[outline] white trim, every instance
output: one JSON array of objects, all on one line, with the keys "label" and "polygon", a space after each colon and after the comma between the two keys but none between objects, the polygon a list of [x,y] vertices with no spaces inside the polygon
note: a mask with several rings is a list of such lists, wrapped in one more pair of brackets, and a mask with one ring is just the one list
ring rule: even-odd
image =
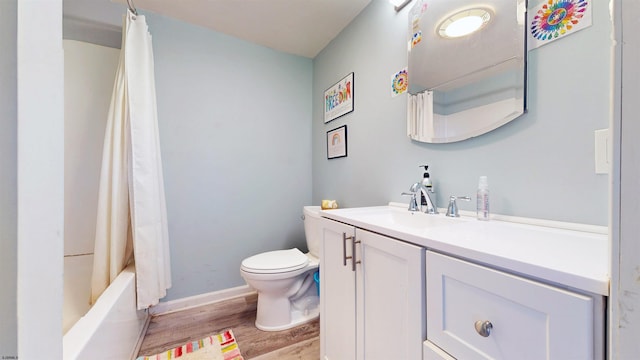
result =
[{"label": "white trim", "polygon": [[[611,157],[609,181],[610,185],[609,209],[610,217],[610,256],[611,268],[610,295],[607,299],[606,347],[608,359],[614,359],[627,355],[633,356],[638,352],[625,353],[623,346],[627,344],[619,326],[621,318],[621,307],[617,304],[621,296],[620,276],[622,256],[621,247],[635,239],[625,239],[623,244],[620,235],[623,229],[621,220],[622,210],[622,199],[621,195],[622,179],[622,137],[623,113],[632,115],[635,102],[632,100],[630,105],[625,103],[624,111],[622,97],[633,99],[638,97],[638,91],[630,90],[627,86],[623,87],[623,65],[627,63],[623,58],[623,47],[637,48],[637,36],[631,20],[628,24],[625,19],[631,14],[625,14],[623,23],[623,5],[626,11],[638,11],[638,5],[633,3],[623,4],[623,0],[611,0],[610,5],[611,16],[613,24],[613,40],[615,45],[612,50],[613,54],[612,89],[612,116],[609,124],[611,139]],[[636,69],[631,58],[630,64],[627,71],[635,73]],[[634,161],[635,157],[631,154],[631,168],[635,168]],[[635,42],[625,46],[623,41],[629,41],[628,37]],[[638,196],[636,191],[626,196]],[[633,122],[633,117],[626,117],[627,121]],[[633,335],[634,326],[630,330]]]},{"label": "white trim", "polygon": [[[608,234],[608,227],[596,225],[576,223],[564,222],[552,220],[520,217],[497,214],[491,214],[489,219],[496,221],[500,221],[547,227],[560,229],[602,234]],[[476,213],[473,211],[463,210],[459,210],[460,216],[471,217],[475,217]],[[402,207],[407,208],[408,205],[404,203],[390,202],[387,205],[395,207]],[[445,208],[438,208],[439,213],[444,214],[448,210]]]},{"label": "white trim", "polygon": [[145,322],[138,336],[138,338],[136,344],[132,353],[130,357],[131,360],[133,360],[137,359],[139,351],[140,351],[145,336],[149,326],[152,318],[149,314],[149,312],[147,312],[147,314]]},{"label": "white trim", "polygon": [[395,11],[398,12],[400,11],[409,4],[412,0],[397,1],[390,0],[390,1],[394,6]]},{"label": "white trim", "polygon": [[[17,132],[15,136],[17,145],[17,189],[15,198],[17,211],[17,240],[7,239],[17,244],[17,272],[6,276],[17,276],[16,296],[17,340],[17,354],[2,352],[1,356],[25,359],[51,358],[60,359],[63,353],[62,311],[63,307],[64,199],[64,58],[62,46],[62,0],[22,0],[8,2],[17,4],[17,14],[12,11],[8,16],[14,19],[17,32],[16,53],[11,54],[11,47],[6,58],[13,57],[17,68]],[[6,120],[10,124],[16,119],[2,117],[3,127]],[[7,38],[11,43],[14,39],[10,30]],[[16,309],[11,300],[9,308]],[[14,170],[9,168],[10,178]],[[46,306],[41,305],[45,298]]]},{"label": "white trim", "polygon": [[250,295],[257,292],[247,285],[231,288],[207,293],[160,303],[149,308],[149,315],[159,315],[189,309],[195,307],[227,300],[238,297]]}]

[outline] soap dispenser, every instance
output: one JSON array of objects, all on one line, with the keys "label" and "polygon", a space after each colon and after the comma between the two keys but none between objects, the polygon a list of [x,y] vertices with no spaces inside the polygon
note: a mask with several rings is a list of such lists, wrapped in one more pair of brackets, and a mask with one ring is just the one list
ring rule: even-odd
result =
[{"label": "soap dispenser", "polygon": [[[427,190],[430,193],[434,195],[430,197],[433,205],[433,207],[437,209],[435,194],[432,181],[431,180],[430,175],[428,172],[428,165],[422,165],[418,167],[424,167],[424,171],[423,175],[422,184]],[[421,205],[426,207],[428,203],[426,199],[424,194],[421,194]]]}]

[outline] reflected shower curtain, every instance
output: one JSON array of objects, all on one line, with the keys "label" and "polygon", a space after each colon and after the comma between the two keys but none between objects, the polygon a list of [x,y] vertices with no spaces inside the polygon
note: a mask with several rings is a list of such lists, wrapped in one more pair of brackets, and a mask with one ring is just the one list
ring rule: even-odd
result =
[{"label": "reflected shower curtain", "polygon": [[129,262],[135,261],[138,310],[157,304],[171,284],[167,220],[158,130],[152,44],[145,17],[128,12],[124,19],[121,53],[112,96],[104,142],[98,204],[91,299],[93,303]]},{"label": "reflected shower curtain", "polygon": [[433,91],[429,90],[426,90],[415,95],[408,94],[407,119],[407,136],[414,140],[423,141],[431,141],[436,136],[434,124]]}]

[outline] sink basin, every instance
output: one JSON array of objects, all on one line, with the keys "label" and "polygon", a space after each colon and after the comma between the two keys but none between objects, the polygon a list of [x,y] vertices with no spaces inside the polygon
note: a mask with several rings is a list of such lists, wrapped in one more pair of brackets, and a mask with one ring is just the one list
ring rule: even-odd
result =
[{"label": "sink basin", "polygon": [[412,212],[389,207],[389,208],[374,214],[367,214],[373,223],[388,223],[392,226],[397,226],[415,228],[436,227],[446,225],[451,225],[458,220],[450,217],[447,217],[443,214],[426,214],[419,212]]},{"label": "sink basin", "polygon": [[407,210],[406,207],[388,206],[380,206],[376,207],[351,208],[335,210],[331,210],[324,212],[331,217],[339,221],[341,216],[347,217],[352,221],[356,221],[381,227],[398,230],[417,230],[448,226],[467,221],[465,218],[456,218],[448,217],[443,214],[425,214],[421,212],[412,212]]}]

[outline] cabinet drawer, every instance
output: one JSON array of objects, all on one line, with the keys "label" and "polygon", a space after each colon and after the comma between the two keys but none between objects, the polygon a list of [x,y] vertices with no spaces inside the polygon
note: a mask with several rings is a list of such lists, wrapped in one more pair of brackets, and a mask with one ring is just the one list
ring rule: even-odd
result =
[{"label": "cabinet drawer", "polygon": [[[426,258],[427,290],[427,339],[452,356],[459,359],[594,359],[594,298],[582,295],[429,251]],[[488,321],[492,328],[482,336],[475,326],[476,322],[482,324]]]}]

